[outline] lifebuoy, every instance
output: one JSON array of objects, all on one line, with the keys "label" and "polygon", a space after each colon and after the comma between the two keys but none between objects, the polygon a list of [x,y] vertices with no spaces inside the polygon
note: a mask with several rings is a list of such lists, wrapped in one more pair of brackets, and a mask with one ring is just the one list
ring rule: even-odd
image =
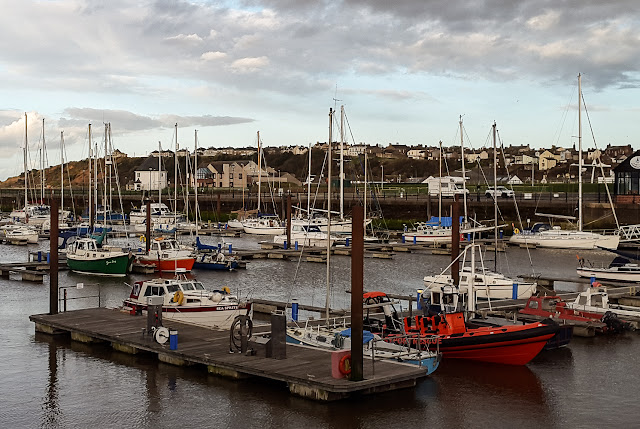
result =
[{"label": "lifebuoy", "polygon": [[345,375],[349,375],[351,372],[351,356],[352,355],[348,354],[342,357],[339,362],[338,368],[341,374]]},{"label": "lifebuoy", "polygon": [[517,228],[514,228],[513,233],[515,234],[519,234],[520,232],[521,231]]},{"label": "lifebuoy", "polygon": [[182,291],[180,290],[179,290],[175,292],[172,299],[173,302],[178,303],[178,305],[182,305],[182,304],[184,300],[184,295]]},{"label": "lifebuoy", "polygon": [[145,242],[146,241],[146,237],[143,235],[142,234],[139,238],[140,243],[141,242]]}]

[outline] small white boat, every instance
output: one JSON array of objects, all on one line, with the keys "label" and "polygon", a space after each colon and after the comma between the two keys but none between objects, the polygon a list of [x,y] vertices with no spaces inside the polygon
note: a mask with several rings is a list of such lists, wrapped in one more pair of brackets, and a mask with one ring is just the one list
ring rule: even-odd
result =
[{"label": "small white boat", "polygon": [[38,242],[39,234],[38,230],[32,227],[25,225],[7,225],[2,228],[4,235],[8,241],[25,241],[30,244],[34,244]]},{"label": "small white boat", "polygon": [[[289,243],[289,247],[293,247],[295,242],[296,243],[301,246],[310,247],[326,247],[328,235],[324,232],[322,232],[318,226],[298,225],[292,222],[291,233],[291,243]],[[274,236],[274,243],[282,244],[287,241],[287,235],[286,234]],[[333,245],[337,239],[337,238],[333,236],[329,239],[331,240],[331,245]]]},{"label": "small white boat", "polygon": [[599,280],[606,280],[632,282],[640,282],[640,266],[636,263],[631,263],[628,259],[621,257],[616,257],[608,267],[585,266],[585,262],[583,258],[579,258],[580,265],[577,268],[577,274],[582,277],[591,278],[595,278]]},{"label": "small white boat", "polygon": [[163,301],[162,307],[163,319],[180,321],[223,330],[230,328],[236,316],[248,314],[251,316],[251,303],[243,303],[225,287],[221,290],[208,291],[202,283],[196,280],[183,278],[167,279],[160,278],[151,280],[135,282],[128,298],[124,300],[124,306],[132,311],[147,310],[148,297],[162,297]]},{"label": "small white boat", "polygon": [[573,302],[567,302],[566,307],[581,313],[603,315],[609,312],[615,313],[621,320],[628,320],[624,317],[629,317],[636,322],[640,317],[640,308],[632,306],[627,306],[610,303],[606,289],[596,282],[593,286],[588,288],[577,296]]},{"label": "small white boat", "polygon": [[450,243],[452,239],[452,229],[450,228],[432,225],[427,222],[416,222],[414,230],[403,233],[402,237],[407,242],[432,243]]},{"label": "small white boat", "polygon": [[284,233],[286,229],[281,223],[279,218],[276,216],[259,216],[261,217],[248,219],[246,221],[242,222],[244,231],[246,233],[260,235],[279,235]]},{"label": "small white boat", "polygon": [[521,231],[512,235],[510,238],[509,243],[516,245],[532,245],[543,248],[577,249],[585,250],[602,248],[613,250],[617,249],[620,239],[620,235],[605,235],[592,232],[575,230],[563,230],[558,226],[550,227],[549,224],[536,223],[531,230]]},{"label": "small white boat", "polygon": [[[475,252],[475,248],[480,246],[473,244],[466,247],[459,274],[459,286],[461,290],[470,290],[472,285],[476,299],[490,300],[503,299],[527,299],[536,293],[537,283],[524,282],[513,279],[506,276],[501,273],[494,272],[486,269],[480,251],[480,263],[477,267],[474,261],[466,259],[468,252]],[[453,286],[453,280],[450,274],[443,273],[433,276],[425,276],[423,280],[424,287],[429,291],[434,290],[438,291],[447,286]]]},{"label": "small white boat", "polygon": [[[440,355],[438,351],[421,350],[384,341],[379,335],[363,330],[363,354],[365,358],[378,360],[383,359],[415,365],[419,365],[425,369],[428,375],[432,373],[438,368],[440,361]],[[312,326],[306,324],[304,327],[300,326],[287,329],[287,343],[302,345],[330,350],[351,350],[351,329],[344,326],[340,327]]]}]

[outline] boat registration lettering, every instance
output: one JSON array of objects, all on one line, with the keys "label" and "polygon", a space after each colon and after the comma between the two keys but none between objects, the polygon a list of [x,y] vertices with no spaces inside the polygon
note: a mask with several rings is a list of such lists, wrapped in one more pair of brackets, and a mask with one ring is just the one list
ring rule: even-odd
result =
[{"label": "boat registration lettering", "polygon": [[238,309],[238,306],[236,305],[230,305],[228,306],[219,306],[215,309],[218,311],[227,310],[234,310]]}]

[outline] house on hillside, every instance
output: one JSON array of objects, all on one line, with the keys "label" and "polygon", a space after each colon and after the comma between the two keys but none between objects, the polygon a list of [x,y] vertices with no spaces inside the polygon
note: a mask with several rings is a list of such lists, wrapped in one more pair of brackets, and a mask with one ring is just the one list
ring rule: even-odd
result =
[{"label": "house on hillside", "polygon": [[167,171],[160,168],[158,164],[157,152],[156,150],[156,155],[151,155],[139,166],[138,166],[134,172],[134,190],[150,191],[163,189],[167,187],[168,183]]}]

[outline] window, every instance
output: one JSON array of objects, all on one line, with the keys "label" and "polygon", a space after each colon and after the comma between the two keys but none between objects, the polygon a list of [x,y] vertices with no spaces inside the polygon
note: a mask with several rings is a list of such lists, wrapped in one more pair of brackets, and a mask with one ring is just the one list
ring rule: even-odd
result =
[{"label": "window", "polygon": [[238,176],[239,179],[242,179],[242,173],[239,173]]},{"label": "window", "polygon": [[229,179],[233,179],[233,173],[230,173],[229,175]]},{"label": "window", "polygon": [[219,187],[223,187],[223,182],[221,182],[223,181],[219,182]]},{"label": "window", "polygon": [[233,185],[234,187],[233,182],[229,182],[229,187],[233,187]]}]

